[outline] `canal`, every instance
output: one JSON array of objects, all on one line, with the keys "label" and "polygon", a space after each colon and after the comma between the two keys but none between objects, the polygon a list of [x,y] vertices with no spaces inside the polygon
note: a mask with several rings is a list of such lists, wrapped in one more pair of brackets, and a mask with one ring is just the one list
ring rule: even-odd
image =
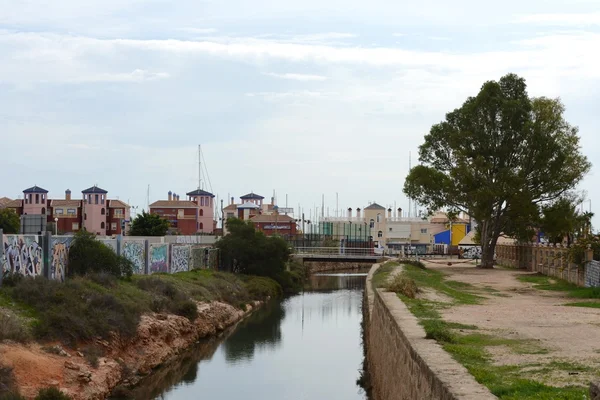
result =
[{"label": "canal", "polygon": [[140,384],[133,394],[136,399],[161,399],[176,400],[191,399],[248,400],[252,399],[271,400],[363,400],[367,398],[356,382],[361,373],[363,354],[361,339],[362,299],[366,273],[336,273],[312,275],[304,292],[281,301],[269,303],[220,337],[200,342],[176,361],[158,370]]}]

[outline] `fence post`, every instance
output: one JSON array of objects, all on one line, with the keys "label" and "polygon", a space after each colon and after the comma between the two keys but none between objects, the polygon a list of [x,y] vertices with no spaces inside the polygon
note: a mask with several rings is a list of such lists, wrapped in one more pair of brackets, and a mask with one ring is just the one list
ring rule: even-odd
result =
[{"label": "fence post", "polygon": [[[582,286],[585,286],[585,280],[586,272],[590,265],[593,260],[594,251],[593,250],[590,244],[588,244],[586,249],[585,252],[585,260],[583,277],[584,279],[584,285]],[[579,278],[580,274],[578,272],[578,284],[579,282]]]},{"label": "fence post", "polygon": [[0,288],[2,285],[2,283],[4,271],[5,258],[4,249],[3,235],[3,231],[4,230],[0,229]]},{"label": "fence post", "polygon": [[[42,238],[41,236],[42,242],[43,266],[43,276],[48,279],[52,279],[51,274],[51,256],[50,258],[51,250],[52,233],[47,230]],[[67,270],[64,274],[66,275]]]},{"label": "fence post", "polygon": [[[148,275],[149,273],[149,260],[150,256],[149,249],[149,241],[147,238],[144,242],[144,274]],[[167,255],[167,260],[168,258],[168,253]]]},{"label": "fence post", "polygon": [[122,246],[122,234],[118,234],[116,239],[117,241],[117,248],[116,253],[117,251],[117,256],[121,256]]}]

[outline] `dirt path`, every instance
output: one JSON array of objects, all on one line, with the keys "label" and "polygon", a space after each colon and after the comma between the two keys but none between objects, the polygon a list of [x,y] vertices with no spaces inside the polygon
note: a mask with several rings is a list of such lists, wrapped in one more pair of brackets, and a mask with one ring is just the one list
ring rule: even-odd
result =
[{"label": "dirt path", "polygon": [[532,284],[519,282],[516,277],[529,272],[503,269],[481,270],[467,263],[448,266],[447,262],[425,262],[428,268],[440,271],[449,276],[447,279],[471,284],[485,300],[479,305],[460,305],[441,310],[443,320],[477,326],[481,332],[504,338],[524,340],[540,350],[531,352],[536,354],[520,354],[502,346],[487,349],[492,353],[495,365],[523,365],[550,366],[559,363],[570,363],[586,366],[590,371],[576,373],[563,370],[546,372],[539,380],[550,382],[555,386],[574,384],[587,384],[590,379],[597,379],[600,368],[600,309],[563,306],[574,300],[566,297],[564,293],[534,289]]}]

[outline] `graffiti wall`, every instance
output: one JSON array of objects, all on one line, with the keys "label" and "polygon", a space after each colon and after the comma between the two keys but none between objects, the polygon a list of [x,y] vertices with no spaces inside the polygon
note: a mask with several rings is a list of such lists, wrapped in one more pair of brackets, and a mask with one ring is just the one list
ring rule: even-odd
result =
[{"label": "graffiti wall", "polygon": [[459,246],[459,248],[462,252],[462,257],[466,259],[481,259],[481,247],[479,246]]},{"label": "graffiti wall", "polygon": [[4,273],[15,273],[22,274],[26,276],[37,276],[43,274],[43,263],[42,248],[40,244],[40,237],[33,235],[3,235],[4,256],[2,262],[2,266]]},{"label": "graffiti wall", "polygon": [[124,241],[122,247],[121,255],[131,261],[134,265],[134,274],[145,274],[145,245],[143,241]]},{"label": "graffiti wall", "polygon": [[185,245],[180,245],[172,244],[171,247],[171,272],[173,273],[187,271],[190,269],[190,258],[191,254],[190,250],[191,246]]},{"label": "graffiti wall", "polygon": [[117,253],[117,240],[115,239],[99,239],[99,241],[103,243],[105,245],[110,248],[116,253]]},{"label": "graffiti wall", "polygon": [[51,240],[50,263],[50,278],[64,282],[66,274],[70,246],[74,237],[70,236],[53,236]]},{"label": "graffiti wall", "polygon": [[149,270],[150,274],[162,272],[163,273],[169,273],[168,262],[168,252],[169,244],[160,244],[149,244]]}]

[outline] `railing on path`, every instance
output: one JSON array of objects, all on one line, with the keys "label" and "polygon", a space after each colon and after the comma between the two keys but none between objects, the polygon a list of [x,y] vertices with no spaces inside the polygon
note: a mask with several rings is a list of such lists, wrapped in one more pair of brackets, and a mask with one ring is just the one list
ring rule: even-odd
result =
[{"label": "railing on path", "polygon": [[380,257],[383,255],[383,249],[373,248],[363,248],[341,247],[299,247],[294,250],[296,255],[306,258],[334,258],[338,259],[345,258],[368,258],[368,259]]}]

